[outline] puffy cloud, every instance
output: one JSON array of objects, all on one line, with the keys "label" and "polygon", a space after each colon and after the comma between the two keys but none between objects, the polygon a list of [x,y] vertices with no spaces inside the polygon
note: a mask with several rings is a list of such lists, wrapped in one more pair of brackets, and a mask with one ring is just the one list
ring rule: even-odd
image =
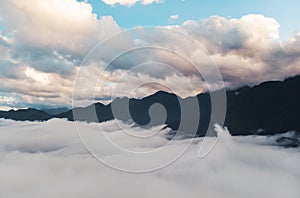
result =
[{"label": "puffy cloud", "polygon": [[[238,19],[213,16],[207,19],[199,21],[187,21],[178,26],[159,27],[154,33],[147,34],[142,38],[151,44],[174,50],[193,62],[201,70],[209,70],[212,62],[215,62],[219,69],[228,88],[232,88],[247,85],[254,85],[261,82],[269,80],[276,80],[299,74],[299,60],[300,56],[299,51],[300,47],[299,42],[299,36],[295,35],[284,41],[279,41],[279,24],[275,19],[266,17],[262,15],[255,15],[251,14],[242,17]],[[174,56],[166,57],[169,63],[180,69],[183,73],[188,74],[198,73],[198,71],[192,70],[185,64],[179,63]],[[209,63],[203,54],[203,50],[209,54],[212,61]],[[182,39],[184,34],[190,36],[191,39]],[[199,48],[199,44],[204,49]]]},{"label": "puffy cloud", "polygon": [[101,0],[105,3],[109,5],[113,6],[117,4],[119,4],[123,6],[127,6],[130,7],[139,2],[144,5],[148,5],[154,3],[161,3],[165,0]]},{"label": "puffy cloud", "polygon": [[254,55],[255,50],[269,50],[275,40],[279,38],[279,29],[280,25],[278,23],[275,19],[266,17],[262,15],[254,15],[253,14],[244,16],[239,19],[230,19],[223,17],[217,16],[213,16],[205,20],[201,21],[185,21],[181,27],[198,40],[207,48],[210,53],[215,53],[237,51],[242,55],[249,56]]},{"label": "puffy cloud", "polygon": [[[11,78],[1,77],[1,86],[5,88],[3,92],[13,93],[17,93],[22,95],[18,95],[20,102],[27,104],[33,103],[40,104],[44,103],[50,106],[54,105],[59,106],[64,104],[69,106],[71,103],[72,87],[73,85],[74,75],[67,78],[58,74],[54,73],[47,73],[38,71],[31,67],[24,66],[19,69],[20,75],[18,78]],[[2,101],[2,105],[9,105],[9,104]]]},{"label": "puffy cloud", "polygon": [[[207,86],[216,89],[222,87],[223,83],[221,79],[216,79],[215,64],[222,75],[226,88],[234,88],[246,85],[254,85],[263,81],[279,79],[300,74],[300,36],[297,34],[284,41],[279,41],[279,24],[275,19],[259,15],[247,15],[238,19],[213,16],[207,19],[198,21],[187,21],[180,25],[154,27],[150,29],[140,27],[132,31],[123,32],[111,16],[104,16],[99,19],[93,14],[91,6],[87,3],[73,0],[35,2],[31,0],[30,2],[14,1],[1,1],[1,14],[10,29],[0,34],[0,60],[1,64],[0,75],[0,89],[2,93],[12,92],[24,95],[19,101],[29,103],[35,101],[48,104],[70,104],[73,87],[73,82],[79,70],[85,70],[81,81],[80,95],[85,104],[93,102],[91,89],[95,89],[97,81],[102,82],[104,86],[96,93],[96,98],[108,100],[111,90],[115,90],[115,96],[122,96],[125,90],[139,89],[132,97],[141,97],[152,93],[160,89],[172,90],[183,97],[196,94],[207,90]],[[199,71],[211,80],[206,84]],[[86,56],[84,55],[97,44],[95,49]],[[82,67],[79,65],[85,56]],[[141,86],[144,81],[148,86]],[[147,45],[150,48],[139,48]]]},{"label": "puffy cloud", "polygon": [[[98,20],[96,14],[93,13],[91,5],[87,3],[74,0],[57,0],[35,1],[37,0],[21,1],[14,0],[12,1],[1,1],[0,6],[1,14],[7,27],[12,30],[10,45],[10,53],[13,58],[21,62],[34,67],[42,71],[49,72],[55,72],[65,74],[72,72],[74,65],[79,65],[84,56],[93,46],[106,37],[116,32],[120,31],[120,29],[112,17],[106,16]],[[8,38],[1,36],[0,43],[7,43]]]},{"label": "puffy cloud", "polygon": [[90,37],[98,37],[97,32],[99,32],[99,24],[96,15],[92,13],[92,8],[89,4],[82,2],[78,2],[74,0],[53,1],[47,0],[42,2],[40,1],[32,0],[27,2],[19,1],[2,1],[1,6],[1,11],[7,25],[16,31],[14,36],[18,45],[25,44],[34,47],[43,47],[47,46],[55,48],[65,49],[76,52],[77,50],[81,50],[79,46],[87,42],[90,42]]},{"label": "puffy cloud", "polygon": [[7,92],[23,94],[21,101],[26,103],[35,102],[56,105],[69,104],[72,90],[72,83],[78,67],[86,54],[90,50],[98,43],[105,38],[121,30],[114,20],[111,16],[104,16],[99,19],[92,11],[91,5],[87,3],[74,0],[50,0],[42,1],[30,0],[25,2],[14,0],[12,1],[0,1],[0,11],[3,22],[8,29],[0,33],[0,83],[1,95]]}]

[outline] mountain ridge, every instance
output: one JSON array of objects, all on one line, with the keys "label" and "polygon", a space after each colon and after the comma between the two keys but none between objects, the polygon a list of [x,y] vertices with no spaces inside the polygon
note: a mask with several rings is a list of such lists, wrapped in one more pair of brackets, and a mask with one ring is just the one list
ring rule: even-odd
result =
[{"label": "mountain ridge", "polygon": [[[71,121],[78,120],[90,122],[102,122],[117,119],[124,121],[133,120],[137,125],[144,126],[163,124],[174,130],[179,130],[181,113],[180,104],[188,104],[192,99],[197,99],[199,103],[200,115],[198,128],[190,127],[188,122],[183,129],[186,134],[193,133],[196,129],[197,136],[204,136],[210,124],[210,119],[214,119],[214,115],[212,115],[211,108],[210,93],[203,93],[183,99],[173,93],[159,91],[142,99],[117,98],[108,105],[97,103],[84,107],[77,107],[57,115],[51,115],[43,111],[30,108],[26,110],[8,111],[9,112],[0,111],[0,118],[12,119],[14,120],[45,121],[54,118],[65,118]],[[283,81],[268,81],[252,87],[246,86],[233,90],[226,90],[227,104],[227,109],[225,122],[220,124],[226,126],[233,135],[268,135],[287,132],[288,131],[300,131],[300,124],[299,119],[300,109],[300,105],[298,101],[300,101],[300,76],[288,78]],[[166,118],[163,112],[151,117],[149,110],[152,105],[158,103],[165,107]],[[157,118],[152,124],[153,118]],[[160,123],[160,119],[166,119]],[[188,113],[185,117],[189,116]]]}]

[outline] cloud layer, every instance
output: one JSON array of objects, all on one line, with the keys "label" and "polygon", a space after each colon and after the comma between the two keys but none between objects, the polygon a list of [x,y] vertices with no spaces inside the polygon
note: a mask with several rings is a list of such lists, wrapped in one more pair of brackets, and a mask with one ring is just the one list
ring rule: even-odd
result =
[{"label": "cloud layer", "polygon": [[[299,149],[286,149],[270,145],[274,144],[274,137],[233,137],[226,135],[226,131],[220,128],[218,130],[219,135],[224,134],[215,147],[205,159],[199,159],[198,154],[202,139],[195,139],[187,152],[180,158],[172,164],[163,169],[145,174],[133,174],[116,171],[95,160],[87,151],[80,140],[73,123],[62,120],[52,120],[42,123],[18,122],[6,120],[0,120],[0,157],[1,161],[0,168],[0,197],[73,197],[135,197],[139,196],[146,197],[159,197],[163,196],[180,197],[236,197],[284,197],[295,198],[299,196],[299,187],[300,177],[299,166],[300,160],[299,155]],[[117,150],[112,150],[102,145],[103,139],[96,138],[103,132],[110,135],[114,143],[121,145],[128,149],[136,151],[150,151],[167,143],[163,132],[157,133],[154,137],[141,140],[132,137],[117,128],[115,121],[99,124],[76,123],[78,127],[83,130],[88,141],[98,143],[94,150],[102,154],[103,158],[109,159],[114,158],[122,158],[122,153]],[[146,130],[119,123],[127,132],[149,134],[153,133],[157,128]],[[181,140],[168,147],[170,152],[175,149],[184,149],[189,142]],[[142,160],[146,164],[152,163],[152,159]],[[137,157],[134,164],[141,163]],[[207,141],[214,141],[213,137]]]}]

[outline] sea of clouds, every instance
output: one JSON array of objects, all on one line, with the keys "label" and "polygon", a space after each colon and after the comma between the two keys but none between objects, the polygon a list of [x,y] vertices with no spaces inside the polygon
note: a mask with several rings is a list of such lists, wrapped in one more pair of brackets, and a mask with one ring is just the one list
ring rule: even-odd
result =
[{"label": "sea of clouds", "polygon": [[[78,122],[76,123],[55,119],[45,122],[19,122],[0,119],[0,198],[22,198],[26,197],[35,198],[70,197],[74,198],[125,197],[170,197],[174,198],[189,197],[217,198],[222,197],[235,198],[270,197],[274,198],[278,197],[299,198],[300,194],[300,161],[299,148],[284,148],[277,145],[275,140],[279,136],[266,137],[254,136],[234,137],[230,136],[227,130],[220,127],[215,127],[220,137],[217,143],[209,153],[203,158],[199,158],[199,151],[203,142],[203,138],[197,138],[192,141],[188,140],[176,140],[171,143],[166,137],[168,130],[160,130],[163,126],[156,127],[149,129],[143,129],[116,121],[112,121],[100,124]],[[163,162],[166,153],[171,152],[184,151],[188,148],[177,160],[165,167],[145,173],[135,173],[118,170],[108,166],[120,158],[119,168],[128,168],[130,163],[132,169],[144,167],[150,169],[154,162]],[[156,151],[157,155],[149,157],[134,158],[135,160],[124,160],[124,148],[129,152],[147,154]],[[118,149],[113,149],[107,143],[108,138]],[[206,138],[207,142],[215,142],[217,137]],[[138,133],[142,137],[136,137]],[[101,160],[108,163],[104,164]]]}]

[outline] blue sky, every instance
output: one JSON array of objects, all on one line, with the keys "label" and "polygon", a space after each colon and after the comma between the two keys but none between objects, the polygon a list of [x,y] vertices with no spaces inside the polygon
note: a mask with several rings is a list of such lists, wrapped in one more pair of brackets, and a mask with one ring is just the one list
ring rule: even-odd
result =
[{"label": "blue sky", "polygon": [[[268,17],[274,18],[281,24],[280,32],[282,40],[283,39],[287,38],[297,31],[300,31],[300,19],[299,4],[298,0],[276,0],[278,1],[270,0],[242,0],[244,1],[230,0],[223,1],[217,0],[211,0],[207,1],[199,0],[166,0],[162,3],[154,3],[150,5],[144,5],[137,3],[130,7],[117,4],[112,6],[106,4],[100,0],[87,0],[93,6],[93,12],[97,14],[98,17],[110,15],[114,17],[118,24],[123,28],[129,29],[138,26],[154,26],[161,25],[180,24],[187,20],[201,20],[213,15],[217,15],[226,17],[239,18],[248,14],[262,14]],[[180,17],[176,20],[170,20],[170,16],[176,14]],[[0,30],[4,30],[5,27],[0,18]]]},{"label": "blue sky", "polygon": [[[242,0],[244,1],[230,0],[223,1],[217,0],[211,0],[207,1],[197,0],[166,0],[161,4],[154,3],[150,5],[142,5],[138,3],[130,7],[118,5],[113,6],[107,5],[100,0],[89,0],[88,2],[93,6],[93,10],[99,16],[112,15],[119,25],[124,28],[131,28],[138,25],[145,26],[151,26],[173,24],[179,24],[187,20],[201,20],[213,15],[217,15],[227,17],[239,18],[242,16],[249,14],[262,14],[268,17],[275,18],[280,23],[281,27],[280,31],[282,39],[286,38],[295,32],[300,30],[300,22],[299,1],[295,0],[284,0],[286,1],[278,0]],[[174,14],[179,14],[179,19],[171,21],[169,17]]]}]

